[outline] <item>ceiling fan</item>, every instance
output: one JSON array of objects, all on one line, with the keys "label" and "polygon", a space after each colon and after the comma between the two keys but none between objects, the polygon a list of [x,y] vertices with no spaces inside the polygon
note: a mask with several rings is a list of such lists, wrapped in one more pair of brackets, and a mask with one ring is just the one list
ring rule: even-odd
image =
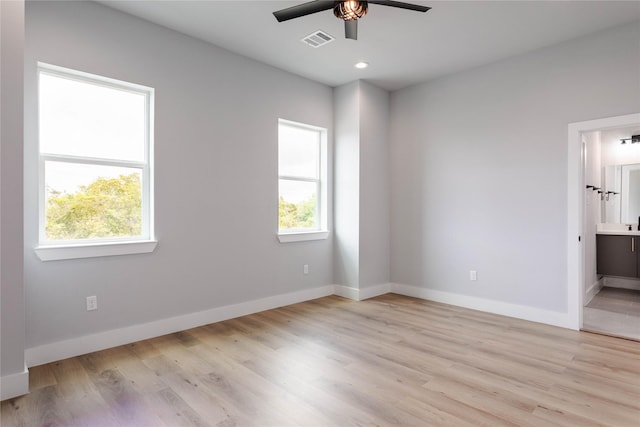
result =
[{"label": "ceiling fan", "polygon": [[375,0],[363,1],[357,0],[335,1],[325,1],[317,0],[305,3],[280,10],[273,13],[278,22],[281,22],[319,12],[332,9],[335,16],[345,21],[345,37],[349,39],[357,40],[357,20],[365,15],[368,10],[368,4],[375,4],[405,9],[422,12],[426,12],[432,8],[429,7],[396,1],[387,1]]}]

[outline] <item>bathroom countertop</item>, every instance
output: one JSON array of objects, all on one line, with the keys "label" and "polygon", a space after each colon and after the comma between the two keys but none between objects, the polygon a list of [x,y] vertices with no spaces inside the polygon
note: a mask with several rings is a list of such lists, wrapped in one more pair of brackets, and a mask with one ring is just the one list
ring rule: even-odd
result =
[{"label": "bathroom countertop", "polygon": [[629,231],[627,230],[600,230],[596,232],[596,234],[601,235],[620,235],[624,236],[626,235],[633,236],[635,235],[640,236],[640,231],[636,230]]},{"label": "bathroom countertop", "polygon": [[605,235],[618,235],[627,236],[625,235],[633,236],[640,235],[640,231],[637,224],[632,224],[632,230],[628,230],[628,226],[624,224],[610,223],[602,223],[596,225],[596,234]]}]

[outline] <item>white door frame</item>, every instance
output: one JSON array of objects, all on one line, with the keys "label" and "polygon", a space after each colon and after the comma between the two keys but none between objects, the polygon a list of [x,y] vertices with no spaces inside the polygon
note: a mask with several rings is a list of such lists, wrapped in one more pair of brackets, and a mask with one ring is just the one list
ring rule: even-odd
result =
[{"label": "white door frame", "polygon": [[568,206],[567,239],[567,312],[569,324],[569,328],[579,330],[582,326],[583,321],[582,310],[583,306],[585,254],[584,245],[584,214],[585,210],[584,201],[585,186],[584,181],[584,167],[582,159],[582,133],[587,132],[640,125],[640,113],[632,114],[568,124],[568,165],[567,198]]}]

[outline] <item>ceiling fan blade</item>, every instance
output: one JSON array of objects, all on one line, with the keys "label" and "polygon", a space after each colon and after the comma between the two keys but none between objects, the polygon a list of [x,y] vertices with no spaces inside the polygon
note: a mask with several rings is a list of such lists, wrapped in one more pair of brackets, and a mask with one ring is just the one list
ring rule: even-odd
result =
[{"label": "ceiling fan blade", "polygon": [[281,22],[300,17],[319,12],[332,9],[334,5],[334,1],[323,1],[317,0],[286,8],[272,13],[274,15],[278,22]]},{"label": "ceiling fan blade", "polygon": [[405,9],[422,12],[426,12],[432,8],[429,7],[396,1],[375,0],[371,0],[367,3],[374,4],[383,5],[393,7]]},{"label": "ceiling fan blade", "polygon": [[350,39],[357,40],[358,20],[350,20],[348,21],[344,21],[345,23],[345,38]]}]

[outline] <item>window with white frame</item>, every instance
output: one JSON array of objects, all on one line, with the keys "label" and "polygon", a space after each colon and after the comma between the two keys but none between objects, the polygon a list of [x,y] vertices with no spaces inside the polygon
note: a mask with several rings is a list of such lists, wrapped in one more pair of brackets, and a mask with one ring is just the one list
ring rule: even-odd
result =
[{"label": "window with white frame", "polygon": [[326,129],[279,119],[278,139],[279,191],[278,209],[279,213],[279,233],[280,241],[291,241],[327,238],[327,202],[326,163],[327,159],[326,136]]},{"label": "window with white frame", "polygon": [[[112,245],[153,240],[152,181],[152,155],[153,89],[143,86],[45,64],[38,64],[38,104],[40,189],[39,202],[39,249],[51,247]],[[114,255],[121,254],[112,250],[108,253],[52,256],[56,259],[89,256]],[[144,248],[138,250],[129,248],[127,253],[150,252]]]}]

